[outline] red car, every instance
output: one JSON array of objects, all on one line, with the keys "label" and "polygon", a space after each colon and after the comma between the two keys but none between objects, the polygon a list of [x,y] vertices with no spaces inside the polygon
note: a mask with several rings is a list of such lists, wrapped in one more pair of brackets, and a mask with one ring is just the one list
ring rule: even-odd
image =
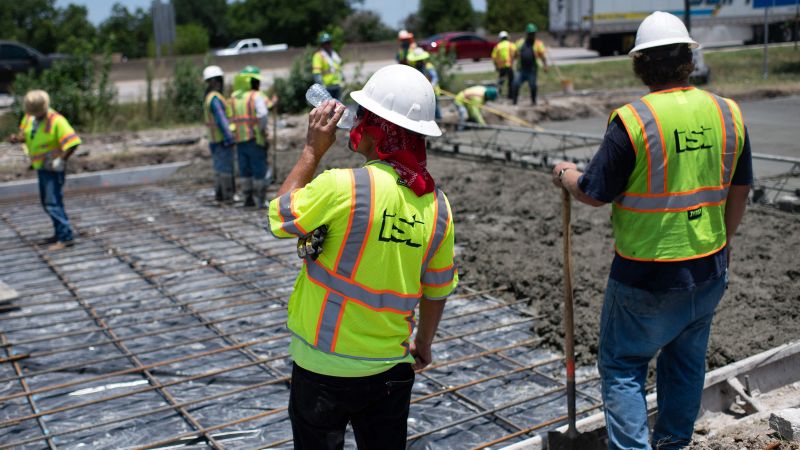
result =
[{"label": "red car", "polygon": [[423,40],[419,41],[418,45],[429,52],[437,52],[442,48],[446,48],[448,52],[455,51],[457,59],[471,59],[477,61],[483,58],[490,58],[492,50],[497,42],[488,40],[476,34],[468,32],[447,32],[435,35]]}]

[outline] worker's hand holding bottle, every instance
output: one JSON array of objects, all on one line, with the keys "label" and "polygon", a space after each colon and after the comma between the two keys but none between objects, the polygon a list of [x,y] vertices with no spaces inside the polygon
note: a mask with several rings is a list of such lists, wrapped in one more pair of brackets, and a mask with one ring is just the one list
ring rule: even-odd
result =
[{"label": "worker's hand holding bottle", "polygon": [[309,115],[309,122],[308,126],[305,151],[311,152],[313,156],[320,160],[323,156],[336,140],[336,133],[337,123],[346,109],[342,104],[334,100],[328,100],[312,110]]}]

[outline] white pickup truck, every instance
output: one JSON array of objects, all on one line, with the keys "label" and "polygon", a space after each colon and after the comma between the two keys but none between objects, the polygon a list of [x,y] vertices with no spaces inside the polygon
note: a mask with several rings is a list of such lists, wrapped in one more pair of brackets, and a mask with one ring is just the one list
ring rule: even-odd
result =
[{"label": "white pickup truck", "polygon": [[257,38],[249,38],[235,41],[225,49],[221,49],[214,52],[215,56],[231,56],[251,53],[268,52],[283,51],[288,49],[288,44],[283,44],[263,45],[262,41]]}]

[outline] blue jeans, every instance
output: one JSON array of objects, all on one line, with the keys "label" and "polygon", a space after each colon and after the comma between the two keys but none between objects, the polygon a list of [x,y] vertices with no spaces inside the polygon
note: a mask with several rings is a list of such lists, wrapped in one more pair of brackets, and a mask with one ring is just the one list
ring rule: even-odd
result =
[{"label": "blue jeans", "polygon": [[65,181],[65,172],[57,172],[41,169],[37,171],[40,200],[43,208],[50,217],[54,227],[56,240],[62,242],[72,241],[73,235],[69,221],[64,209],[63,198],[63,188]]},{"label": "blue jeans", "polygon": [[240,177],[245,178],[264,179],[267,171],[267,147],[257,145],[255,139],[237,144],[238,153],[239,173]]},{"label": "blue jeans", "polygon": [[[690,290],[655,292],[644,291],[609,279],[601,317],[598,365],[602,382],[602,389],[609,440],[609,449],[651,449],[650,442],[658,449],[679,449],[690,443],[704,385],[705,357],[711,325],[715,309],[723,295],[727,280],[727,273],[720,278],[706,282]],[[645,385],[648,363],[660,349],[657,363],[657,385],[658,419],[654,427],[652,439],[648,440],[648,426],[645,396]]]},{"label": "blue jeans", "polygon": [[215,172],[219,172],[227,174],[233,173],[234,147],[232,146],[225,146],[221,143],[210,143],[209,145],[212,158],[213,168]]},{"label": "blue jeans", "polygon": [[524,82],[528,83],[531,95],[531,100],[533,104],[536,104],[537,92],[537,69],[530,72],[520,70],[516,72],[512,90],[512,98],[513,104],[517,105],[518,96],[520,88]]}]

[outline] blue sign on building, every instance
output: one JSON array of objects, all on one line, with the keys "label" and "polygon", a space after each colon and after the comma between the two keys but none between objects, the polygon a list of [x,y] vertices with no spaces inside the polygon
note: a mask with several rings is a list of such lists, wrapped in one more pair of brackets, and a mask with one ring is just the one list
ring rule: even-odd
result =
[{"label": "blue sign on building", "polygon": [[761,8],[777,6],[792,6],[797,5],[800,0],[753,0],[753,8]]}]

